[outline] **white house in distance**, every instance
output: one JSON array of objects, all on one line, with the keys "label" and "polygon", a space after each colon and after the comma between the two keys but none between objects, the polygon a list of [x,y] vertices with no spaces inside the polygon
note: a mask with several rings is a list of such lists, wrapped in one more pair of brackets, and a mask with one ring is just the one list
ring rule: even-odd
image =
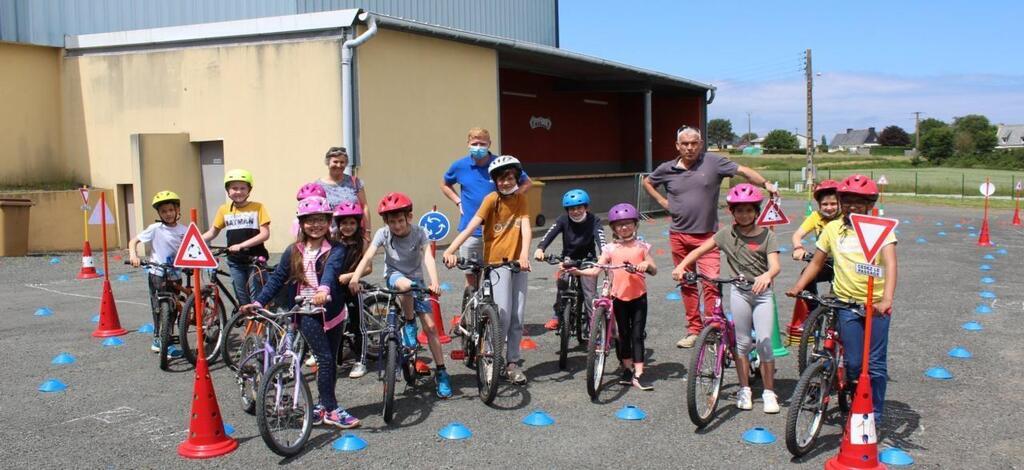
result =
[{"label": "white house in distance", "polygon": [[997,129],[997,140],[996,149],[1003,149],[1024,148],[1024,124],[1010,125],[1002,124],[998,124]]},{"label": "white house in distance", "polygon": [[857,153],[863,150],[879,145],[878,140],[878,136],[874,127],[870,127],[866,129],[856,129],[848,128],[845,133],[837,133],[828,144],[830,153],[839,152]]},{"label": "white house in distance", "polygon": [[[808,140],[806,136],[798,133],[794,133],[793,136],[797,138],[798,144],[798,149],[806,149]],[[753,140],[749,143],[756,148],[763,148],[763,144],[765,137],[759,137]]]}]

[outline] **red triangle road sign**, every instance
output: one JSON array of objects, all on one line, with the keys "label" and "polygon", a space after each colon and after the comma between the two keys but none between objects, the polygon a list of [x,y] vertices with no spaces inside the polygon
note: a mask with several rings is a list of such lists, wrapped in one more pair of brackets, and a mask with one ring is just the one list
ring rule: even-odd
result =
[{"label": "red triangle road sign", "polygon": [[760,226],[772,226],[789,224],[790,222],[789,218],[784,214],[776,199],[769,199],[765,206],[758,217],[756,224]]},{"label": "red triangle road sign", "polygon": [[851,214],[850,218],[865,258],[868,263],[874,263],[874,259],[884,244],[884,241],[900,222],[896,219],[877,217],[858,214]]},{"label": "red triangle road sign", "polygon": [[175,257],[174,266],[180,268],[215,268],[219,265],[201,235],[201,233],[194,222],[189,226]]}]

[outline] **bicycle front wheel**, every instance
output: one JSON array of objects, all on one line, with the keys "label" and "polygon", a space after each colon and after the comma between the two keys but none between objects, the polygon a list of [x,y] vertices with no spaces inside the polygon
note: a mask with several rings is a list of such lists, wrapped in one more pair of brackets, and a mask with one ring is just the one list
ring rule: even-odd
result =
[{"label": "bicycle front wheel", "polygon": [[798,373],[802,375],[808,364],[808,363],[814,359],[807,356],[821,352],[821,344],[825,337],[826,333],[825,316],[824,307],[820,306],[809,314],[805,323],[799,342],[797,358],[798,362]]},{"label": "bicycle front wheel", "polygon": [[586,390],[592,400],[596,400],[601,388],[607,355],[610,348],[610,340],[608,333],[608,311],[606,307],[600,307],[594,310],[588,350],[586,376]]},{"label": "bicycle front wheel", "polygon": [[[203,310],[203,319],[204,353],[208,362],[213,363],[220,354],[220,348],[222,341],[222,332],[226,324],[226,315],[223,302],[211,292],[205,290],[202,294]],[[184,356],[191,364],[195,366],[198,353],[198,342],[196,326],[195,299],[194,293],[188,297],[179,320],[180,341]]]},{"label": "bicycle front wheel", "polygon": [[785,430],[787,448],[792,455],[799,457],[808,453],[813,447],[822,427],[831,392],[831,373],[824,360],[819,360],[810,364],[801,376],[793,393],[790,406],[787,412],[786,426]]},{"label": "bicycle front wheel", "polygon": [[169,369],[169,365],[168,350],[173,341],[174,319],[174,311],[170,301],[165,300],[161,300],[158,305],[159,311],[160,330],[159,365],[160,369],[165,371]]},{"label": "bicycle front wheel", "polygon": [[239,310],[227,323],[223,330],[220,348],[223,361],[231,370],[238,371],[238,362],[245,358],[252,349],[252,344],[262,345],[265,338],[273,332],[274,328],[265,320],[260,317],[250,317]]},{"label": "bicycle front wheel", "polygon": [[246,413],[251,414],[255,414],[256,405],[260,391],[260,387],[264,370],[263,351],[255,351],[255,349],[241,361],[237,368],[236,377],[236,382],[239,388],[240,402],[240,408]]},{"label": "bicycle front wheel", "polygon": [[693,353],[686,385],[686,394],[688,414],[692,422],[699,428],[707,426],[711,421],[719,399],[724,372],[723,367],[718,367],[719,359],[719,354],[724,354],[722,331],[718,326],[710,325],[703,329],[696,342],[697,347]]},{"label": "bicycle front wheel", "polygon": [[398,346],[396,338],[390,338],[385,340],[386,346],[384,355],[385,365],[382,404],[382,416],[384,421],[389,424],[392,422],[395,408],[394,397],[395,391],[398,360]]},{"label": "bicycle front wheel", "polygon": [[257,403],[257,425],[264,443],[276,454],[286,457],[294,456],[300,452],[310,436],[313,418],[312,413],[313,407],[310,390],[301,374],[296,374],[295,358],[276,363],[268,372],[260,388]]},{"label": "bicycle front wheel", "polygon": [[497,394],[499,378],[505,374],[505,338],[500,325],[496,306],[492,304],[485,304],[480,306],[480,332],[477,347],[477,374],[478,393],[481,400],[489,406],[494,400]]}]

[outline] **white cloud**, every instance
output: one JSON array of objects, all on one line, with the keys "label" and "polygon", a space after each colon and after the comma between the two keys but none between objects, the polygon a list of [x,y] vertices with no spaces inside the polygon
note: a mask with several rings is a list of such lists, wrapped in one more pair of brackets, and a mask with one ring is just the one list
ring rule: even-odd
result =
[{"label": "white cloud", "polygon": [[[922,111],[922,118],[931,117],[949,121],[955,116],[970,114],[984,114],[994,123],[1024,123],[1024,76],[974,75],[957,75],[921,77],[855,73],[826,73],[814,79],[815,136],[818,140],[823,133],[830,140],[835,133],[850,128],[875,127],[879,130],[894,123],[913,133],[915,111]],[[806,94],[804,81],[800,78],[759,82],[747,81],[711,80],[718,88],[715,100],[708,111],[711,118],[723,117],[731,120],[737,134],[747,132],[747,112],[751,113],[752,129],[760,135],[777,128],[791,130],[798,129],[802,134],[806,129]]]}]

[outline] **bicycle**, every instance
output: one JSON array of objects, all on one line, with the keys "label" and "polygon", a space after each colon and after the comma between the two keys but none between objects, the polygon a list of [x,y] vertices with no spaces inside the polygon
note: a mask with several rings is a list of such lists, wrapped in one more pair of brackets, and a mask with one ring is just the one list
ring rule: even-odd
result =
[{"label": "bicycle", "polygon": [[475,369],[479,397],[484,404],[491,405],[497,394],[498,379],[505,374],[505,349],[506,337],[502,329],[497,306],[493,298],[491,272],[498,268],[507,267],[514,273],[519,271],[521,265],[516,261],[505,261],[495,264],[482,264],[474,259],[467,259],[459,257],[456,262],[456,267],[473,272],[479,280],[480,288],[474,290],[466,303],[459,320],[449,335],[461,337],[463,362],[468,368]]},{"label": "bicycle", "polygon": [[247,315],[243,321],[255,327],[252,334],[246,336],[240,349],[243,358],[237,363],[235,380],[239,388],[241,410],[249,414],[254,414],[262,379],[267,373],[272,362],[271,358],[277,356],[277,348],[281,340],[286,334],[286,327],[281,325],[273,313],[266,309],[262,309],[250,314],[240,311],[238,315]]},{"label": "bicycle", "polygon": [[[221,348],[222,358],[225,364],[231,369],[237,371],[239,362],[246,354],[246,344],[250,337],[254,336],[257,342],[264,332],[262,323],[251,321],[249,317],[238,310],[239,307],[233,297],[219,279],[219,275],[228,275],[218,269],[217,274],[218,289],[221,295],[226,295],[234,307],[230,319],[222,331]],[[259,293],[276,267],[268,264],[266,258],[260,257],[252,257],[253,271],[250,275],[248,281],[249,291]],[[283,291],[263,308],[273,312],[278,306],[283,304],[286,293]],[[218,253],[223,254],[219,249]]]},{"label": "bicycle", "polygon": [[[804,323],[798,343],[798,352],[797,356],[798,368],[798,373],[802,374],[806,368],[807,364],[807,359],[808,343],[813,342],[813,348],[816,352],[822,339],[825,325],[821,322],[825,317],[821,312],[827,308],[819,303],[808,315]],[[801,259],[806,262],[810,262],[813,257],[813,253],[805,253]],[[816,294],[809,292],[807,293],[812,294],[811,301],[813,302],[818,298]],[[826,261],[826,268],[831,269],[832,260]]]},{"label": "bicycle", "polygon": [[300,296],[295,298],[295,306],[289,311],[276,314],[265,309],[258,310],[261,315],[279,324],[287,322],[287,327],[275,346],[268,339],[263,350],[251,354],[261,355],[266,373],[260,384],[255,406],[257,426],[264,442],[276,454],[286,457],[294,456],[300,452],[309,438],[313,420],[313,404],[310,390],[301,371],[305,350],[305,343],[298,329],[299,315],[322,315],[325,308],[312,306],[311,301]]},{"label": "bicycle", "polygon": [[[686,381],[686,396],[688,413],[691,421],[700,429],[710,424],[718,403],[725,370],[735,361],[736,339],[734,322],[724,314],[721,297],[717,298],[710,315],[703,318],[703,328],[698,337]],[[713,278],[696,272],[687,272],[683,281],[688,284],[695,284],[700,280],[717,284],[721,293],[724,284],[730,284],[739,289],[748,290],[752,288],[752,283],[742,276],[731,278]],[[753,361],[750,368],[754,369]]]},{"label": "bicycle", "polygon": [[[558,363],[560,371],[566,369],[570,338],[575,335],[580,345],[586,344],[589,338],[590,320],[584,316],[584,297],[581,282],[578,276],[568,275],[568,286],[560,292],[557,303],[558,307],[559,328],[556,332],[560,340],[559,359]],[[548,264],[561,266],[565,262],[567,267],[575,267],[579,262],[567,258],[563,259],[553,255],[543,257]]]},{"label": "bicycle", "polygon": [[[819,329],[814,331],[821,334],[819,342],[815,342],[810,354],[812,361],[801,374],[791,398],[786,420],[786,444],[789,451],[797,457],[807,454],[815,444],[818,435],[833,392],[838,396],[839,407],[843,417],[849,412],[852,392],[855,388],[847,381],[844,362],[844,349],[839,338],[837,309],[853,309],[864,315],[861,305],[841,301],[834,298],[817,296],[807,291],[803,291],[797,296],[805,300],[817,301],[822,306],[814,312],[820,315]],[[808,344],[802,341],[801,348]]]},{"label": "bicycle", "polygon": [[[181,313],[183,304],[192,291],[191,277],[192,269],[181,270],[185,283],[184,287],[179,283],[169,278],[166,273],[180,270],[169,263],[155,263],[150,261],[142,260],[139,267],[152,267],[162,269],[165,275],[161,277],[163,284],[156,290],[157,306],[156,316],[160,333],[159,339],[160,343],[159,352],[159,368],[165,371],[169,369],[169,362],[168,350],[173,343],[178,340],[178,336],[174,334],[175,321]],[[131,265],[131,261],[125,260],[124,264]]]},{"label": "bicycle", "polygon": [[376,327],[367,326],[368,336],[377,336],[379,345],[383,348],[383,366],[378,360],[378,376],[383,381],[382,414],[385,423],[390,424],[394,416],[394,394],[396,386],[396,378],[399,368],[408,386],[415,386],[418,375],[416,368],[416,357],[419,346],[407,347],[401,339],[400,331],[404,321],[400,322],[399,318],[405,318],[400,313],[402,309],[397,298],[400,295],[411,295],[418,299],[429,298],[430,292],[426,289],[414,285],[409,291],[399,291],[363,284],[372,289],[364,294],[375,298],[381,295],[386,296],[387,313],[385,323]]},{"label": "bicycle", "polygon": [[587,262],[582,265],[583,269],[594,267],[600,268],[605,275],[600,291],[600,295],[593,302],[594,307],[590,325],[590,331],[587,360],[586,377],[586,390],[592,401],[596,400],[599,394],[602,383],[607,356],[618,340],[617,325],[615,319],[612,298],[610,294],[611,280],[611,270],[623,269],[632,274],[644,275],[635,269],[636,267],[628,262],[620,265],[612,265]]}]

